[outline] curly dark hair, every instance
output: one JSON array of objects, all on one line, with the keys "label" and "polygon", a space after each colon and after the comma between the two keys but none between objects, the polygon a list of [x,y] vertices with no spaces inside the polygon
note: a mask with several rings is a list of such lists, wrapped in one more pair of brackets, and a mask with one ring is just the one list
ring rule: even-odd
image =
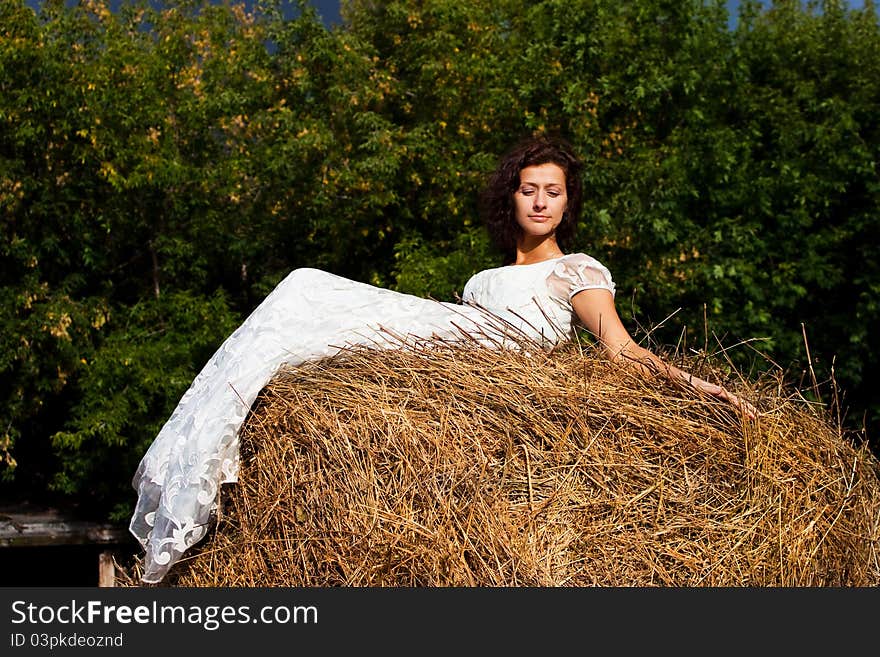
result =
[{"label": "curly dark hair", "polygon": [[504,256],[506,262],[513,262],[517,243],[522,234],[522,230],[515,218],[514,194],[520,183],[520,171],[526,167],[552,163],[560,167],[565,175],[567,199],[566,211],[555,233],[558,244],[563,248],[573,236],[580,217],[583,194],[581,176],[582,164],[567,141],[559,137],[534,136],[523,139],[504,155],[482,192],[480,198],[482,214],[491,239]]}]

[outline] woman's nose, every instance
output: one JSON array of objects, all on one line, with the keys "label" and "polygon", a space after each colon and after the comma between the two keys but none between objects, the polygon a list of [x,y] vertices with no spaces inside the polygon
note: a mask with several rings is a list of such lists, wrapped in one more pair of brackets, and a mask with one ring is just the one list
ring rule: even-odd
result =
[{"label": "woman's nose", "polygon": [[543,209],[546,205],[546,199],[545,195],[541,192],[537,192],[533,198],[533,205],[534,209]]}]

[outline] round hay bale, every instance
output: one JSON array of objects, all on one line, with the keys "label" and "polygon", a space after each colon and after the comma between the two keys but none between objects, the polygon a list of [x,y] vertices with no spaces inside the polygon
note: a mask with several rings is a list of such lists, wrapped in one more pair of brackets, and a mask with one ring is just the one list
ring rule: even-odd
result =
[{"label": "round hay bale", "polygon": [[[570,344],[551,352],[483,349],[472,345],[433,345],[401,350],[349,350],[334,358],[283,372],[263,391],[241,433],[242,460],[239,484],[226,487],[214,531],[170,572],[161,586],[287,586],[872,586],[878,584],[878,520],[880,516],[880,466],[868,449],[845,438],[824,413],[796,394],[786,397],[779,380],[763,384],[725,383],[761,407],[759,420],[742,419],[728,405],[661,378],[651,381],[593,354],[589,345]],[[696,359],[683,365],[710,380],[720,380],[721,370]]]}]

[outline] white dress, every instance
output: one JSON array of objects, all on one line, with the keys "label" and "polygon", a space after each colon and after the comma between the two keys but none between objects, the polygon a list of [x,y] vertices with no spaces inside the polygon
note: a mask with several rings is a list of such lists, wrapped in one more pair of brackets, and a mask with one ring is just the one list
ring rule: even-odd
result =
[{"label": "white dress", "polygon": [[615,292],[610,272],[592,257],[577,253],[529,265],[512,265],[481,271],[468,280],[462,295],[463,304],[438,302],[360,283],[316,269],[297,269],[288,275],[218,349],[192,383],[142,459],[132,483],[139,496],[129,529],[145,549],[143,582],[158,583],[185,551],[204,537],[217,504],[221,484],[237,481],[239,462],[238,432],[259,392],[282,366],[292,366],[334,355],[347,346],[368,345],[393,349],[414,338],[460,340],[467,334],[491,347],[515,343],[523,337],[552,344],[572,338],[577,319],[570,298],[583,289],[600,288]]}]

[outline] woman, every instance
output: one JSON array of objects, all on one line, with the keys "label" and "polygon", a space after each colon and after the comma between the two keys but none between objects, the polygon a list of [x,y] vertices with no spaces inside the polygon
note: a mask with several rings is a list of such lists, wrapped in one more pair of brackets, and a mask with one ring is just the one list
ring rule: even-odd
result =
[{"label": "woman", "polygon": [[[487,220],[491,234],[500,248],[513,256],[515,266],[545,262],[556,262],[550,284],[559,284],[553,279],[565,271],[564,281],[572,281],[569,297],[573,311],[583,326],[599,340],[606,355],[615,360],[627,360],[644,372],[662,372],[673,379],[681,379],[702,392],[723,399],[753,418],[755,409],[722,387],[705,381],[663,361],[651,352],[635,343],[621,322],[614,305],[614,287],[607,269],[585,254],[564,255],[558,243],[572,236],[580,209],[581,200],[580,163],[565,144],[538,139],[525,142],[511,152],[496,171],[484,194]],[[478,281],[486,273],[478,273],[470,282]]]},{"label": "woman", "polygon": [[184,552],[206,534],[221,484],[238,480],[238,432],[257,395],[280,368],[318,360],[353,344],[394,349],[415,340],[476,340],[490,347],[515,346],[526,340],[544,345],[571,339],[579,324],[596,336],[609,358],[632,365],[647,376],[659,372],[727,402],[753,418],[755,409],[723,388],[679,370],[633,342],[614,308],[615,285],[607,268],[585,253],[564,254],[560,246],[574,231],[581,207],[580,163],[566,143],[542,138],[525,140],[505,156],[492,177],[483,197],[489,233],[509,258],[505,266],[476,273],[465,286],[462,304],[442,303],[371,286],[315,269],[298,269],[289,274],[218,349],[189,388],[143,458],[133,481],[139,497],[129,528],[145,549],[143,582],[158,583]]}]

